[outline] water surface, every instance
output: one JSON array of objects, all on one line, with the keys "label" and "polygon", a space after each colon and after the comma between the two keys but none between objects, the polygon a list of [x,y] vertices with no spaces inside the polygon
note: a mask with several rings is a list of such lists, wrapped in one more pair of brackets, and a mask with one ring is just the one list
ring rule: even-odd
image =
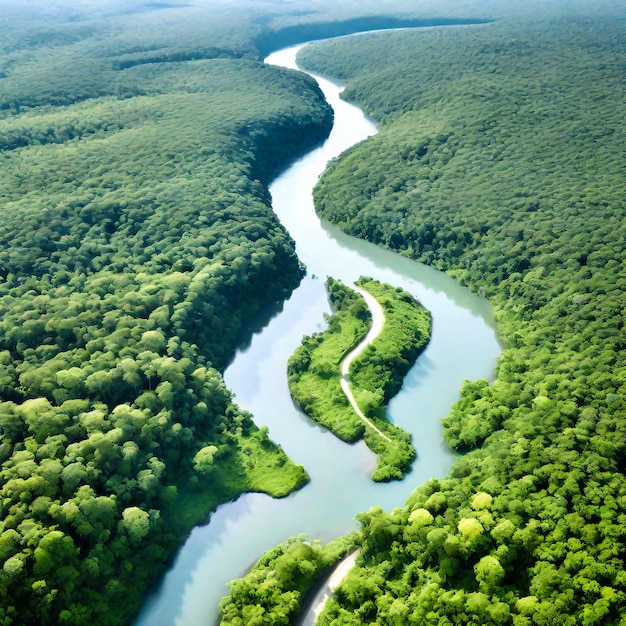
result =
[{"label": "water surface", "polygon": [[[311,478],[310,484],[285,499],[275,500],[261,494],[246,494],[233,503],[221,506],[212,516],[208,525],[195,528],[157,590],[147,599],[137,622],[140,626],[208,626],[218,618],[218,602],[228,591],[227,582],[242,575],[265,551],[290,536],[304,533],[324,541],[356,529],[355,514],[377,505],[389,510],[402,505],[414,487],[431,477],[444,477],[454,458],[443,441],[440,419],[448,413],[464,379],[491,378],[499,350],[489,305],[444,274],[344,233],[320,220],[315,213],[310,192],[330,159],[376,132],[376,127],[358,108],[339,99],[340,86],[316,76],[335,113],[335,125],[326,143],[294,164],[270,186],[275,211],[296,242],[298,255],[308,268],[307,276],[278,313],[241,349],[225,372],[225,382],[235,392],[238,405],[252,412],[258,426],[268,426],[270,437],[282,446],[294,462],[303,464]],[[363,274],[399,286],[414,294],[433,314],[433,334],[429,345],[407,376],[403,388],[389,406],[390,419],[412,433],[418,457],[405,481],[376,485],[369,477],[376,459],[363,443],[345,445],[296,409],[288,393],[286,363],[304,335],[325,329],[324,314],[330,311],[323,283],[327,274],[350,284]],[[298,46],[269,55],[268,63],[294,68]]]}]

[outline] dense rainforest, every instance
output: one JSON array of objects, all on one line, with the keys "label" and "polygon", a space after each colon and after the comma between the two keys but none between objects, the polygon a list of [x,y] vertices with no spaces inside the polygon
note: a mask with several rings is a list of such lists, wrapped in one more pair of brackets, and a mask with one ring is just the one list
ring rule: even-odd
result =
[{"label": "dense rainforest", "polygon": [[0,120],[2,169],[0,227],[0,299],[2,535],[1,624],[116,623],[131,617],[147,585],[185,534],[218,504],[248,490],[263,490],[280,497],[307,481],[304,469],[293,465],[232,401],[219,373],[234,349],[244,320],[266,303],[281,299],[298,283],[301,273],[291,240],[273,216],[264,182],[272,168],[326,134],[333,116],[311,81],[248,61],[220,60],[124,70],[124,80],[146,94],[131,98],[99,97],[63,107],[38,107]]},{"label": "dense rainforest", "polygon": [[448,443],[464,454],[448,478],[421,485],[403,508],[388,513],[376,507],[360,516],[363,536],[359,565],[340,588],[320,624],[619,624],[626,610],[625,542],[626,526],[626,444],[624,343],[626,198],[624,44],[626,7],[612,5],[607,14],[510,20],[479,27],[375,35],[314,45],[300,54],[304,66],[347,82],[345,97],[357,102],[381,124],[381,132],[334,163],[315,190],[320,214],[350,232],[451,273],[464,284],[486,295],[494,305],[504,348],[495,383],[469,382],[444,425]]},{"label": "dense rainforest", "polygon": [[[469,383],[445,426],[450,444],[467,453],[449,478],[420,486],[404,509],[363,513],[361,565],[329,610],[342,623],[555,623],[617,623],[624,608],[624,373],[623,364],[624,194],[624,6],[615,1],[596,17],[579,2],[561,2],[569,19],[523,20],[524,2],[489,3],[489,14],[476,2],[384,3],[369,0],[290,2],[252,0],[235,6],[228,2],[55,2],[2,0],[0,17],[0,302],[0,624],[117,624],[130,622],[149,583],[161,573],[188,532],[220,503],[250,489],[282,496],[308,479],[232,399],[221,377],[251,314],[284,298],[302,277],[292,242],[271,211],[266,185],[283,164],[325,137],[333,116],[310,79],[262,65],[263,53],[299,39],[430,20],[497,23],[341,43],[341,59],[316,52],[316,68],[349,81],[348,96],[361,102],[382,125],[382,133],[340,160],[319,188],[318,201],[325,215],[353,232],[452,273],[495,303],[505,349],[495,384]],[[327,568],[333,558],[299,546],[284,551],[283,572],[291,571],[290,557]],[[333,213],[331,197],[348,213]]]}]

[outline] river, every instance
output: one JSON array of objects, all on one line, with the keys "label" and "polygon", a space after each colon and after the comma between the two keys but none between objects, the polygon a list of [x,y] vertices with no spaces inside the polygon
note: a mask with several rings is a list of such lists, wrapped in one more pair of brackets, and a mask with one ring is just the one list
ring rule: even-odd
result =
[{"label": "river", "polygon": [[[321,221],[314,212],[311,190],[330,159],[376,132],[376,127],[358,108],[339,99],[340,86],[316,76],[335,113],[335,125],[327,141],[294,164],[270,185],[274,210],[296,242],[297,253],[308,269],[307,275],[283,306],[237,353],[224,375],[227,385],[235,392],[237,404],[252,412],[258,426],[268,426],[270,437],[282,446],[294,462],[303,464],[312,480],[305,488],[279,501],[262,494],[246,494],[233,503],[221,506],[211,517],[209,524],[195,528],[157,589],[147,597],[136,626],[211,626],[216,622],[219,600],[228,592],[227,582],[242,575],[266,550],[290,536],[302,533],[324,541],[356,529],[355,514],[377,505],[389,510],[402,505],[414,488],[428,478],[446,476],[454,457],[443,441],[440,419],[449,412],[464,379],[491,378],[500,349],[488,303],[440,272],[348,235]],[[286,363],[304,335],[324,329],[324,314],[330,310],[323,283],[327,274],[350,284],[363,274],[402,287],[417,297],[433,314],[432,340],[406,378],[401,391],[390,404],[388,414],[395,423],[412,433],[417,455],[412,471],[402,482],[375,484],[369,477],[376,459],[363,443],[347,446],[294,408],[287,388]],[[265,62],[294,68],[298,46],[271,54]]]}]

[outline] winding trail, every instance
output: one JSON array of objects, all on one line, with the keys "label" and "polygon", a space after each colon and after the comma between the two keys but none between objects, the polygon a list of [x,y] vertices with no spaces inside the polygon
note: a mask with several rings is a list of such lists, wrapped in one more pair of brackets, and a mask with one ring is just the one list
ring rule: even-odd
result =
[{"label": "winding trail", "polygon": [[341,373],[342,377],[340,383],[343,391],[352,406],[362,421],[371,428],[382,438],[391,443],[393,441],[371,422],[363,413],[357,404],[351,389],[349,379],[349,369],[352,361],[362,353],[380,334],[384,326],[385,320],[383,309],[376,299],[368,292],[354,284],[352,288],[360,294],[365,300],[372,315],[372,326],[364,338],[344,359],[341,363]]},{"label": "winding trail", "polygon": [[332,596],[335,590],[355,565],[359,550],[357,550],[344,557],[331,573],[322,587],[315,596],[305,614],[298,623],[298,626],[313,626],[328,601]]}]

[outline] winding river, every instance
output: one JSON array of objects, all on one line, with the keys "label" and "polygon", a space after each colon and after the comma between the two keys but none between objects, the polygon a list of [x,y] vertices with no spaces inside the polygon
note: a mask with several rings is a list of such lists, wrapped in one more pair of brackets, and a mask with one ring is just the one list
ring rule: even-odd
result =
[{"label": "winding river", "polygon": [[[340,100],[341,86],[315,76],[335,111],[335,125],[327,141],[290,167],[270,188],[276,213],[296,242],[298,255],[308,268],[307,277],[271,320],[255,321],[263,329],[253,333],[248,345],[241,348],[225,373],[226,384],[235,392],[238,404],[253,413],[258,426],[268,426],[271,438],[282,446],[294,462],[303,464],[312,480],[305,488],[279,501],[260,494],[247,494],[215,511],[208,525],[195,528],[157,589],[147,598],[136,626],[206,626],[216,623],[219,601],[227,592],[227,581],[242,575],[264,551],[290,536],[304,533],[324,541],[357,528],[354,515],[377,504],[388,510],[402,505],[415,486],[432,476],[445,476],[454,458],[442,439],[441,417],[447,414],[464,379],[491,378],[500,350],[488,304],[442,273],[345,234],[318,219],[313,208],[311,190],[329,160],[377,131],[375,125],[357,108]],[[433,314],[433,332],[430,344],[409,373],[401,391],[389,405],[389,417],[412,434],[417,456],[412,471],[403,482],[376,484],[368,477],[375,465],[374,455],[363,444],[345,445],[297,410],[291,400],[287,388],[286,362],[304,336],[325,328],[323,313],[330,311],[323,283],[327,274],[350,284],[363,274],[411,291]],[[270,55],[265,62],[295,68],[296,46]]]}]

